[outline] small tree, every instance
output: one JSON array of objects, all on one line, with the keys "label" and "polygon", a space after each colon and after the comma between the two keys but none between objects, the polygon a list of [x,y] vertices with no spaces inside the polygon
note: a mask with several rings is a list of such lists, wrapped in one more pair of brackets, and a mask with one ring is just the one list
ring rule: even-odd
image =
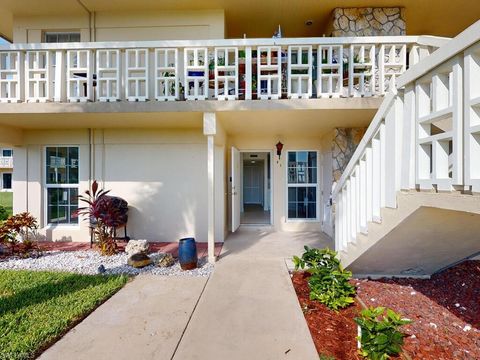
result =
[{"label": "small tree", "polygon": [[121,222],[121,214],[118,208],[113,203],[108,195],[109,190],[99,189],[97,181],[94,181],[90,190],[85,191],[85,195],[80,195],[79,200],[87,204],[89,206],[82,207],[77,210],[75,214],[86,216],[85,220],[89,222],[89,226],[99,247],[100,253],[103,255],[113,255],[117,253],[117,246],[114,237],[115,228],[119,226]]},{"label": "small tree", "polygon": [[16,245],[21,242],[23,246],[23,251],[28,252],[33,246],[32,236],[34,237],[38,228],[37,219],[27,212],[23,212],[9,217],[0,227],[0,242],[9,244],[14,254]]}]

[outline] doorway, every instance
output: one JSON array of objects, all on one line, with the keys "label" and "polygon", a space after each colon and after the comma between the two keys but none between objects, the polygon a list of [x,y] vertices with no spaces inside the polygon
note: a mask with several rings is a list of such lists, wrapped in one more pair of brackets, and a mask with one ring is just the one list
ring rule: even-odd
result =
[{"label": "doorway", "polygon": [[240,198],[241,204],[240,223],[247,225],[266,225],[271,224],[271,165],[270,152],[240,152],[241,170],[241,194]]}]

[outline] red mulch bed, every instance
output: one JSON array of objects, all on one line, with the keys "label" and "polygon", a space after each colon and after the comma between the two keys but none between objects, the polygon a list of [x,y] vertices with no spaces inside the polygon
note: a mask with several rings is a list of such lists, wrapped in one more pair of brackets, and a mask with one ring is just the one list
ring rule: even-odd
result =
[{"label": "red mulch bed", "polygon": [[337,360],[362,359],[357,353],[357,326],[353,319],[361,309],[360,305],[356,304],[340,311],[336,313],[317,301],[313,301],[309,299],[309,287],[307,282],[310,274],[302,272],[295,272],[292,277],[292,281],[311,334],[318,353],[324,355],[332,356]]},{"label": "red mulch bed", "polygon": [[358,294],[367,306],[387,306],[400,313],[405,317],[411,319],[413,323],[404,327],[405,333],[411,335],[405,339],[404,350],[414,359],[430,359],[434,360],[449,359],[455,360],[468,359],[480,359],[480,261],[468,261],[433,276],[429,279],[396,279],[364,280],[359,281],[357,286]]},{"label": "red mulch bed", "polygon": [[[391,308],[414,322],[403,327],[403,331],[409,336],[405,338],[404,353],[412,359],[445,360],[480,360],[480,261],[467,261],[433,276],[429,279],[401,279],[355,280],[359,298],[368,306],[383,306]],[[293,274],[292,281],[316,347],[319,354],[334,356],[336,360],[347,359],[356,360],[362,358],[357,354],[356,345],[357,329],[353,319],[361,309],[358,303],[337,313],[333,312],[318,302],[309,300],[308,274],[298,272]]]},{"label": "red mulch bed", "polygon": [[[91,249],[89,242],[62,242],[40,241],[33,244],[42,251],[82,251]],[[149,242],[150,251],[155,252],[164,252],[172,254],[174,257],[178,257],[178,242]],[[197,247],[198,257],[200,258],[208,256],[208,244],[198,242]],[[223,243],[215,243],[215,255],[219,256],[222,249]],[[127,242],[118,240],[117,245],[120,252],[124,251]],[[4,259],[11,256],[9,252],[11,251],[9,247],[7,247],[8,253],[0,254],[0,259]],[[16,247],[17,251],[21,249],[22,244],[18,244]],[[93,249],[97,248],[94,245]]]}]

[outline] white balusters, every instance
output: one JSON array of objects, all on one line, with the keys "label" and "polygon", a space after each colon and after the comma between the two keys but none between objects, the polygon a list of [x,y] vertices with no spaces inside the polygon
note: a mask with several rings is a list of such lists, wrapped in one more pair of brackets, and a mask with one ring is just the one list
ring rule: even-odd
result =
[{"label": "white balusters", "polygon": [[0,102],[18,102],[23,101],[24,94],[23,75],[23,53],[19,51],[2,51],[0,54]]},{"label": "white balusters", "polygon": [[396,78],[406,71],[406,44],[393,44],[389,45],[381,44],[378,57],[379,79],[379,92],[383,94],[390,89],[394,88],[396,84]]},{"label": "white balusters", "polygon": [[92,54],[90,50],[67,50],[67,75],[66,79],[67,83],[67,100],[73,102],[85,102],[93,99],[92,92],[92,66],[93,68],[92,59]]},{"label": "white balusters", "polygon": [[174,48],[166,48],[162,49],[155,49],[155,99],[159,101],[173,101],[179,98],[179,84],[178,61],[178,49]]},{"label": "white balusters", "polygon": [[206,100],[208,97],[209,80],[208,67],[208,52],[207,48],[186,48],[184,51],[184,62],[185,98],[188,100]]},{"label": "white balusters", "polygon": [[458,59],[454,59],[417,81],[416,87],[417,159],[417,170],[416,183],[423,189],[430,189],[434,188],[439,191],[451,191],[453,185],[462,184],[463,180],[462,159],[461,153],[463,146],[462,119],[462,70]]},{"label": "white balusters", "polygon": [[149,99],[149,73],[148,69],[149,63],[149,53],[148,49],[127,49],[125,53],[125,96],[127,101],[145,101]]},{"label": "white balusters", "polygon": [[102,102],[109,101],[114,101],[121,100],[121,71],[120,50],[97,50],[96,55],[96,63],[97,67],[96,71],[97,79],[96,89],[97,93],[97,100]]},{"label": "white balusters", "polygon": [[375,45],[355,45],[350,45],[349,60],[349,92],[350,96],[373,96],[375,93],[375,75],[374,73],[376,68],[375,63]]},{"label": "white balusters", "polygon": [[342,95],[343,85],[343,68],[344,64],[343,51],[343,45],[333,45],[331,46],[318,46],[317,69],[317,97],[339,97]]},{"label": "white balusters", "polygon": [[[231,46],[226,39],[220,42],[210,41],[203,47],[196,42],[187,47],[185,42],[159,41],[137,48],[130,43],[101,43],[98,48],[91,44],[56,48],[52,44],[35,46],[31,44],[26,48],[0,50],[0,102],[29,102],[142,101],[152,100],[163,101],[180,100],[183,93],[186,100],[199,100],[214,99],[219,100],[258,99],[262,100],[288,98],[295,99],[381,95],[392,86],[399,75],[406,70],[407,45],[412,51],[411,58],[419,58],[420,50],[426,46],[415,44],[415,39],[404,38],[406,43],[382,44],[380,39],[368,39],[374,43],[348,42],[351,38],[338,38],[338,43],[318,38],[309,43],[304,39],[298,44],[294,39],[282,40],[281,46],[270,39],[260,40],[258,44],[250,39],[243,41],[231,40]],[[378,61],[376,65],[376,48]]]},{"label": "white balusters", "polygon": [[281,66],[282,62],[282,56],[281,47],[277,46],[266,46],[264,47],[258,47],[257,52],[257,93],[259,99],[277,99],[281,98],[282,76]]},{"label": "white balusters", "polygon": [[25,60],[26,86],[25,100],[28,102],[44,102],[52,100],[53,94],[53,83],[51,78],[53,70],[52,63],[52,54],[48,51],[27,51]]},{"label": "white balusters", "polygon": [[233,100],[238,99],[239,91],[238,51],[236,47],[231,48],[225,47],[227,48],[215,48],[214,57],[214,80],[215,98],[219,100]]},{"label": "white balusters", "polygon": [[464,133],[465,143],[464,145],[465,153],[464,157],[465,161],[464,170],[465,168],[465,185],[470,186],[473,192],[480,193],[480,166],[479,162],[480,156],[480,68],[480,45],[477,45],[465,53],[464,64],[465,69],[464,74],[465,82],[464,86],[465,92],[465,97],[464,101],[465,105],[465,112]]},{"label": "white balusters", "polygon": [[312,46],[289,46],[288,51],[287,93],[288,98],[310,98],[312,95],[312,67],[313,63]]}]

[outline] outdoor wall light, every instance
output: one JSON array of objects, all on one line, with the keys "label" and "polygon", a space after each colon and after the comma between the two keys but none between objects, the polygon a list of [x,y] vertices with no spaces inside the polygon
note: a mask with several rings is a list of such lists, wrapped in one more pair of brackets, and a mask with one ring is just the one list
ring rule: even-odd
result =
[{"label": "outdoor wall light", "polygon": [[276,145],[277,154],[279,158],[280,159],[283,148],[284,145],[279,141]]}]

